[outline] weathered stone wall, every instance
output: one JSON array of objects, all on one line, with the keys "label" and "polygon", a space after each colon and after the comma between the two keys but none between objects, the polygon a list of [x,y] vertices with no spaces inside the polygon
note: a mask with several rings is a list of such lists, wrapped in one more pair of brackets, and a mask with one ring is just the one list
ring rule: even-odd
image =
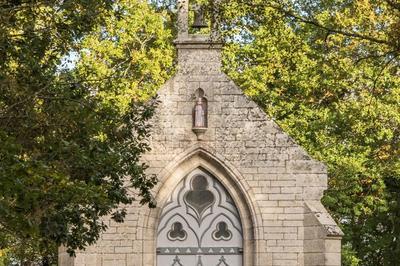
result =
[{"label": "weathered stone wall", "polygon": [[[128,217],[122,225],[108,220],[109,229],[96,245],[79,254],[72,265],[155,265],[155,231],[157,227],[157,216],[168,193],[185,173],[194,167],[203,166],[220,173],[216,175],[228,189],[237,205],[246,229],[244,259],[246,265],[340,265],[340,233],[330,239],[321,223],[304,203],[308,201],[320,201],[323,191],[327,186],[327,177],[325,165],[313,160],[280,129],[254,102],[250,101],[220,69],[220,51],[217,46],[211,48],[200,41],[192,41],[178,43],[178,73],[159,90],[160,103],[153,121],[154,126],[151,141],[152,150],[142,158],[150,167],[147,173],[159,175],[160,182],[154,190],[155,195],[159,202],[158,208],[152,210],[134,204],[128,207]],[[195,101],[195,93],[198,88],[204,90],[208,103],[208,128],[202,139],[198,140],[196,135],[192,130],[192,114]],[[324,216],[329,216],[323,208],[319,210]],[[330,252],[329,262],[324,252]],[[328,245],[335,246],[333,253]],[[185,168],[179,167],[186,162]]]},{"label": "weathered stone wall", "polygon": [[340,239],[342,232],[338,228],[336,224],[330,216],[326,214],[325,209],[319,201],[306,201],[305,206],[304,233],[304,258],[305,256],[304,264],[312,266],[317,265],[324,265],[329,266],[340,265],[340,260],[341,244]]}]

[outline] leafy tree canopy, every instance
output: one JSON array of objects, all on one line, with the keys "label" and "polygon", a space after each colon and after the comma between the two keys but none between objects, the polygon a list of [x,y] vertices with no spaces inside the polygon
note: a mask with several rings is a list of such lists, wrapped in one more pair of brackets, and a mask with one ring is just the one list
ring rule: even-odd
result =
[{"label": "leafy tree canopy", "polygon": [[395,265],[400,255],[400,227],[398,222],[400,213],[400,131],[400,111],[399,32],[400,14],[397,3],[390,1],[375,1],[353,0],[349,1],[294,1],[288,2],[276,1],[231,1],[223,6],[221,17],[226,21],[225,38],[231,40],[225,51],[225,70],[243,89],[250,96],[315,158],[326,163],[329,168],[329,189],[322,200],[345,232],[343,258],[345,265]]},{"label": "leafy tree canopy", "polygon": [[[0,240],[3,246],[14,247],[28,246],[19,257],[46,255],[50,247],[62,243],[73,249],[92,243],[104,227],[98,217],[111,213],[118,203],[128,203],[133,199],[126,193],[132,185],[144,203],[150,201],[149,189],[154,181],[143,174],[144,166],[138,163],[139,155],[148,148],[144,139],[148,133],[147,121],[153,109],[141,103],[171,74],[172,51],[171,42],[176,9],[174,0],[150,0],[157,13],[140,1],[78,1],[18,2],[2,2],[0,35],[1,72],[0,117],[0,154],[3,167],[0,172]],[[322,199],[344,231],[343,258],[345,265],[396,265],[400,252],[400,195],[400,104],[400,75],[399,68],[400,12],[397,0],[343,0],[228,1],[220,0],[220,7],[209,5],[219,16],[222,36],[227,42],[224,51],[225,70],[245,92],[317,159],[329,166],[329,189]],[[72,51],[79,56],[72,70],[60,67],[63,58]],[[126,174],[133,178],[128,185],[121,180]],[[114,211],[114,219],[119,220],[124,214]],[[197,1],[208,5],[206,0]]]},{"label": "leafy tree canopy", "polygon": [[152,204],[150,189],[155,185],[155,178],[144,174],[146,166],[139,161],[141,154],[148,150],[149,119],[153,112],[155,101],[148,100],[157,87],[164,82],[171,72],[172,52],[170,41],[171,32],[164,27],[162,17],[141,1],[78,0],[74,1],[0,1],[0,123],[0,250],[7,251],[11,258],[25,264],[41,261],[45,264],[51,263],[59,245],[65,245],[70,252],[94,243],[106,226],[100,218],[108,214],[117,222],[122,222],[125,214],[124,208],[116,208],[122,204],[130,204],[135,198],[143,204]]}]

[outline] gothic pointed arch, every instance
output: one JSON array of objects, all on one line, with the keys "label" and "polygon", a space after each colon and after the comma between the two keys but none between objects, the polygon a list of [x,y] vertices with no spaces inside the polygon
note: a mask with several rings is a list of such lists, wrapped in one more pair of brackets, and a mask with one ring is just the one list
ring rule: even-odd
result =
[{"label": "gothic pointed arch", "polygon": [[179,259],[183,265],[197,265],[201,266],[212,265],[217,265],[222,258],[231,266],[243,266],[243,236],[242,223],[237,208],[228,192],[216,178],[202,168],[196,168],[181,180],[177,186],[172,189],[168,200],[162,208],[161,214],[158,220],[157,235],[157,265],[162,266],[168,264],[172,264],[175,260]]},{"label": "gothic pointed arch", "polygon": [[[144,224],[145,231],[143,233],[150,243],[144,251],[144,261],[148,257],[154,256],[156,252],[156,239],[158,227],[158,223],[162,214],[163,209],[171,195],[171,190],[176,187],[184,178],[197,169],[199,169],[212,176],[226,189],[237,209],[241,222],[243,238],[243,259],[244,265],[256,265],[257,261],[260,261],[257,250],[261,248],[261,243],[257,242],[262,238],[263,233],[262,231],[261,214],[255,201],[249,200],[254,197],[253,193],[246,181],[237,169],[209,147],[203,144],[196,144],[175,157],[159,174],[159,183],[155,195],[157,207],[149,211],[148,217]],[[179,231],[183,221],[178,221],[179,224],[171,225],[169,230],[174,230],[172,235],[184,238],[186,232]],[[229,232],[218,232],[217,237],[224,237],[229,238]],[[214,226],[213,231],[220,229],[225,229],[224,223]]]}]

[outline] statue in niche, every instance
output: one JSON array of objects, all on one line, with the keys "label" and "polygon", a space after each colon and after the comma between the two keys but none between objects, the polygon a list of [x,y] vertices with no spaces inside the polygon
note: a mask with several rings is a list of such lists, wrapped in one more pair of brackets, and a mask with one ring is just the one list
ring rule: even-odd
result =
[{"label": "statue in niche", "polygon": [[200,88],[198,88],[196,92],[196,101],[195,105],[193,109],[193,113],[192,117],[193,121],[193,129],[192,127],[193,132],[197,135],[197,140],[202,140],[203,136],[207,129],[208,125],[207,116],[208,116],[208,112],[207,107],[208,109],[207,99],[204,95],[204,91]]},{"label": "statue in niche", "polygon": [[203,98],[204,97],[199,97],[195,106],[194,115],[194,127],[197,128],[205,128],[206,126],[206,112],[204,107]]}]

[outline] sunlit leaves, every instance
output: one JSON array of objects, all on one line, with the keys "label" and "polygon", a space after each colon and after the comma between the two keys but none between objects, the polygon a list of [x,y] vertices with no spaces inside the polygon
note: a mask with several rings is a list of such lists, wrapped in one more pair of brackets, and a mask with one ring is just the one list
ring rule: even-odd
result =
[{"label": "sunlit leaves", "polygon": [[[345,231],[344,246],[344,261],[350,265],[392,265],[400,253],[400,249],[393,248],[399,240],[390,237],[393,232],[399,232],[399,226],[388,218],[399,219],[398,195],[399,191],[400,107],[400,64],[398,47],[391,42],[393,27],[400,19],[400,14],[384,2],[356,0],[352,1],[291,1],[292,4],[276,1],[260,2],[229,1],[224,7],[227,29],[224,33],[229,43],[225,49],[225,70],[250,96],[315,158],[325,162],[329,169],[329,188],[323,201]],[[238,38],[244,30],[251,40]],[[237,11],[235,5],[242,6]]]},{"label": "sunlit leaves", "polygon": [[[30,1],[1,3],[0,16],[2,23],[0,30],[0,197],[0,249],[8,248],[7,255],[24,263],[54,262],[59,244],[65,245],[70,253],[94,243],[106,226],[100,217],[109,215],[118,222],[122,221],[126,213],[123,209],[118,209],[121,204],[129,204],[135,199],[145,204],[153,205],[150,190],[156,182],[155,177],[145,175],[146,165],[139,162],[140,155],[148,150],[149,124],[156,102],[151,99],[156,88],[170,75],[172,60],[170,32],[164,28],[162,18],[141,1]],[[68,60],[71,54],[80,55],[67,67],[61,66],[61,60]]]}]

